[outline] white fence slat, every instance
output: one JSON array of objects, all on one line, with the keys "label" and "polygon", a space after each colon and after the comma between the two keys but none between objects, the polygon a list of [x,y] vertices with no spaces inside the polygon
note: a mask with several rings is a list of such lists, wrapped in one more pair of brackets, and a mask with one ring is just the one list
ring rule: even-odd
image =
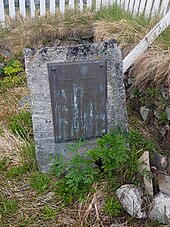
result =
[{"label": "white fence slat", "polygon": [[102,0],[102,7],[106,7],[109,6],[109,0]]},{"label": "white fence slat", "polygon": [[96,0],[96,11],[99,11],[101,6],[101,0]]},{"label": "white fence slat", "polygon": [[133,12],[135,0],[130,0],[129,9],[128,10],[132,13]]},{"label": "white fence slat", "polygon": [[[133,13],[133,15],[137,15],[139,13],[140,1],[141,0],[135,0],[134,8]],[[150,0],[150,1],[151,1],[152,0]]]},{"label": "white fence slat", "polygon": [[160,13],[161,15],[166,13],[169,2],[168,0],[163,0],[161,6]]},{"label": "white fence slat", "polygon": [[116,0],[110,0],[110,5],[116,4]]},{"label": "white fence slat", "polygon": [[125,11],[129,10],[128,9],[129,4],[129,0],[124,0],[124,5],[123,3],[124,7],[123,5]]},{"label": "white fence slat", "polygon": [[55,0],[50,0],[50,13],[53,15],[55,15]]},{"label": "white fence slat", "polygon": [[0,20],[1,22],[5,22],[5,17],[4,8],[4,4],[3,0],[0,0]]},{"label": "white fence slat", "polygon": [[79,0],[79,7],[81,12],[83,12],[83,7],[84,3],[83,5],[83,0]]},{"label": "white fence slat", "polygon": [[24,19],[26,17],[25,4],[25,0],[19,0],[20,14]]},{"label": "white fence slat", "polygon": [[31,17],[35,17],[35,4],[34,0],[30,0],[30,9]]},{"label": "white fence slat", "polygon": [[118,6],[121,6],[121,0],[117,0],[116,3]]},{"label": "white fence slat", "polygon": [[151,8],[152,8],[153,1],[149,0],[148,0],[146,6],[145,12],[145,16],[148,18],[151,12]]},{"label": "white fence slat", "polygon": [[124,58],[123,63],[123,72],[127,72],[126,71],[135,61],[153,42],[170,24],[170,12],[168,12],[159,23],[157,23],[155,27],[147,34],[133,50]]},{"label": "white fence slat", "polygon": [[65,0],[59,0],[59,5],[60,13],[63,14],[65,13]]},{"label": "white fence slat", "polygon": [[91,9],[92,5],[92,0],[87,0],[87,8],[90,9]]},{"label": "white fence slat", "polygon": [[40,14],[41,16],[45,16],[46,8],[45,0],[40,0]]},{"label": "white fence slat", "polygon": [[152,16],[157,15],[159,10],[160,2],[160,0],[155,0],[154,3],[152,11]]},{"label": "white fence slat", "polygon": [[74,1],[75,0],[69,0],[69,7],[72,9],[74,9],[75,6]]},{"label": "white fence slat", "polygon": [[[139,14],[143,14],[145,9],[145,5],[147,0],[141,0],[140,4],[139,13]],[[161,0],[157,0],[159,1]]]},{"label": "white fence slat", "polygon": [[15,7],[14,0],[9,0],[9,16],[13,19],[15,19]]}]

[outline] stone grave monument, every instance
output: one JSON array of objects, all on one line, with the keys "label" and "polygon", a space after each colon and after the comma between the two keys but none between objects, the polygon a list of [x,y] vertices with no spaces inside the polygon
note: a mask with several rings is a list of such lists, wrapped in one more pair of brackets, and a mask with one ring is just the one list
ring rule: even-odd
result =
[{"label": "stone grave monument", "polygon": [[115,40],[112,40],[100,43],[87,43],[74,46],[48,47],[40,49],[24,49],[26,67],[27,81],[31,93],[32,109],[32,115],[37,162],[41,171],[45,172],[49,171],[52,162],[51,157],[61,154],[68,160],[70,156],[67,146],[82,137],[87,140],[85,147],[79,152],[85,152],[85,150],[96,146],[96,138],[106,133],[117,126],[127,130],[127,119],[126,108],[125,91],[123,79],[123,75],[122,62],[120,50]]}]

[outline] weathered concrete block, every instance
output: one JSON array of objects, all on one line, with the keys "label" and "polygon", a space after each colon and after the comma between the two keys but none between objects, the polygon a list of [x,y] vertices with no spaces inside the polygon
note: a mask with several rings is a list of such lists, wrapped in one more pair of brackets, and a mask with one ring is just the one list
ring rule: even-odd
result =
[{"label": "weathered concrete block", "polygon": [[[48,63],[75,62],[83,61],[90,62],[106,61],[107,71],[107,108],[106,113],[107,127],[107,131],[118,126],[126,130],[127,130],[127,119],[126,106],[125,91],[123,79],[123,68],[120,50],[115,40],[113,39],[109,41],[101,43],[90,43],[73,46],[60,47],[37,49],[24,49],[27,79],[28,85],[31,93],[32,105],[32,115],[34,132],[34,136],[36,148],[36,155],[39,167],[42,172],[46,172],[49,170],[51,163],[51,155],[62,154],[67,160],[69,157],[69,153],[66,145],[73,143],[71,142],[67,142],[55,143],[54,122],[54,118],[52,110],[50,92],[48,69]],[[89,139],[89,144],[92,142]]]}]

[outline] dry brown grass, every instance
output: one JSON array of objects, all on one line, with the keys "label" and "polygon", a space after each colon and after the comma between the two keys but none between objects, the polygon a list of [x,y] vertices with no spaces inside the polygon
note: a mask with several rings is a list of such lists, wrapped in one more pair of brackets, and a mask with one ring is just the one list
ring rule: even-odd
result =
[{"label": "dry brown grass", "polygon": [[151,83],[154,84],[159,87],[161,84],[166,86],[170,88],[170,51],[166,51],[158,50],[151,49],[143,54],[134,64],[129,73],[133,78],[134,80],[134,87],[141,89],[145,88],[147,86]]},{"label": "dry brown grass", "polygon": [[60,39],[64,39],[69,37],[84,36],[90,35],[92,31],[92,17],[89,13],[83,14],[78,13],[68,12],[64,17],[59,14],[54,17],[49,15],[42,17],[36,17],[36,19],[29,19],[25,21],[18,18],[14,24],[10,23],[10,27],[7,29],[0,29],[0,49],[3,49],[4,47],[9,50],[12,54],[16,54],[22,51],[26,47],[31,47],[29,48],[36,47],[40,48],[44,45],[48,46],[51,42],[55,46],[55,40]]},{"label": "dry brown grass", "polygon": [[22,97],[27,96],[29,95],[29,91],[26,85],[22,87],[17,87],[11,88],[6,91],[2,93],[0,93],[0,122],[2,125],[6,125],[7,124],[9,120],[9,116],[10,116],[13,114],[18,113],[18,111],[20,111],[22,107],[20,107],[18,102]]},{"label": "dry brown grass", "polygon": [[[109,227],[113,224],[122,224],[127,227],[136,227],[140,226],[143,227],[149,226],[147,220],[138,220],[134,219],[127,215],[122,216],[124,217],[110,218],[104,211],[104,204],[108,194],[106,188],[108,183],[104,181],[99,184],[94,184],[93,186],[94,192],[89,193],[89,194],[84,202],[75,203],[71,206],[63,206],[63,201],[56,198],[54,192],[48,192],[41,195],[37,195],[34,190],[30,187],[29,182],[28,176],[24,176],[24,181],[22,178],[16,182],[15,180],[5,180],[1,188],[3,191],[3,197],[13,198],[17,201],[18,205],[18,209],[16,214],[11,215],[7,215],[3,220],[4,226],[9,226],[12,222],[12,226],[15,227],[23,225],[26,226],[33,226],[37,227],[42,226],[50,226],[48,227],[57,226],[64,226],[81,227],[85,226],[96,227]],[[48,207],[53,209],[56,213],[55,217],[47,220],[43,217],[43,211],[44,207]]]},{"label": "dry brown grass", "polygon": [[94,23],[94,33],[95,41],[98,42],[108,40],[114,37],[117,41],[119,43],[120,47],[123,52],[123,56],[126,56],[129,51],[133,49],[133,48],[143,37],[143,36],[147,33],[148,29],[143,27],[136,23],[135,22],[133,23],[126,20],[123,20],[119,21],[111,22],[103,21],[99,21]]},{"label": "dry brown grass", "polygon": [[20,154],[19,150],[22,144],[22,142],[12,133],[7,129],[3,127],[1,127],[2,132],[0,136],[0,159],[1,161],[4,157],[5,158],[9,159],[10,165],[10,167],[15,166],[16,166],[20,163],[21,157],[20,159]]}]

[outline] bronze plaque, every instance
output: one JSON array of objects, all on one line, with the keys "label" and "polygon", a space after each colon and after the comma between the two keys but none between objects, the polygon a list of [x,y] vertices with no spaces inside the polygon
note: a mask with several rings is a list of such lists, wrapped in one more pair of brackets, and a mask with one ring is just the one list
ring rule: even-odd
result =
[{"label": "bronze plaque", "polygon": [[106,61],[89,61],[85,62],[78,62],[56,63],[48,63],[50,89],[52,106],[53,122],[54,126],[55,142],[60,142],[73,140],[81,138],[94,138],[99,136],[107,132],[107,68]]}]

